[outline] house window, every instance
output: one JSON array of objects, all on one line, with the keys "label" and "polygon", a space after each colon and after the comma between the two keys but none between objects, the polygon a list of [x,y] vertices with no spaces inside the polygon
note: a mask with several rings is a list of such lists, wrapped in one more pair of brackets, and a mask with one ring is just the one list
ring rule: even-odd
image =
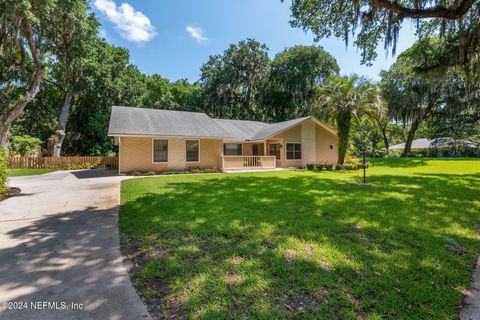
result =
[{"label": "house window", "polygon": [[153,145],[154,145],[153,156],[153,162],[167,162],[168,160],[168,140],[156,140],[155,138]]},{"label": "house window", "polygon": [[286,159],[289,160],[297,160],[301,159],[301,144],[299,143],[287,143],[286,146]]},{"label": "house window", "polygon": [[277,160],[280,160],[280,153],[281,145],[276,143],[277,144],[270,144],[269,147],[269,155],[274,156],[275,156]]},{"label": "house window", "polygon": [[228,143],[224,144],[224,155],[242,155],[242,144],[231,143]]},{"label": "house window", "polygon": [[199,140],[187,140],[186,143],[186,158],[187,162],[198,162],[199,160]]}]

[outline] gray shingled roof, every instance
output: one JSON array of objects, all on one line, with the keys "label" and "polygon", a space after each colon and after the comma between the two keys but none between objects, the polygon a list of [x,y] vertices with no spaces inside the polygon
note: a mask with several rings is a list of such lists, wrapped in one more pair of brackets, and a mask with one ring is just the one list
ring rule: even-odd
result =
[{"label": "gray shingled roof", "polygon": [[[425,138],[419,138],[421,139],[416,139],[412,141],[411,149],[417,149],[440,148],[450,147],[453,142],[451,138],[443,138],[432,140]],[[460,140],[455,143],[463,145],[466,147],[475,147],[475,143],[467,140]],[[403,150],[405,147],[405,143],[394,145],[388,149],[395,150]]]},{"label": "gray shingled roof", "polygon": [[[425,149],[430,147],[430,143],[431,143],[428,139],[424,138],[420,138],[422,139],[416,139],[412,141],[412,149]],[[405,147],[405,143],[401,143],[403,144],[399,144],[391,146],[389,149],[396,150],[403,150]]]},{"label": "gray shingled roof", "polygon": [[169,136],[182,136],[212,138],[236,138],[231,134],[216,124],[214,120],[203,113],[177,111],[115,106],[112,109],[108,135],[146,135]]},{"label": "gray shingled roof", "polygon": [[248,141],[263,140],[297,125],[311,117],[307,117],[276,123],[268,123],[255,121],[217,119],[211,118],[203,113],[140,108],[113,106],[111,116],[108,135],[112,136],[137,135],[178,136],[213,138],[217,138],[242,141]]},{"label": "gray shingled roof", "polygon": [[250,140],[261,140],[270,137],[275,134],[284,131],[301,123],[307,119],[311,118],[309,117],[303,117],[305,118],[300,118],[286,121],[278,123],[270,124],[265,127],[254,135],[252,137]]},{"label": "gray shingled roof", "polygon": [[216,119],[212,119],[220,126],[239,140],[251,140],[254,135],[259,132],[263,129],[272,125],[262,122],[256,121],[238,120]]}]

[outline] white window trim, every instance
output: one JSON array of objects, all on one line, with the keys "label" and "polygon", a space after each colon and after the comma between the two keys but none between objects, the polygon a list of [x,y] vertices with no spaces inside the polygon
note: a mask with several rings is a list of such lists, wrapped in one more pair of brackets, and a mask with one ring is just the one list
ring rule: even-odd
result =
[{"label": "white window trim", "polygon": [[[168,164],[169,160],[169,139],[163,138],[152,138],[151,146],[152,158],[152,164]],[[156,140],[166,140],[167,142],[167,161],[161,161],[159,162],[154,160],[154,141]]]},{"label": "white window trim", "polygon": [[[186,163],[200,163],[201,161],[201,151],[200,153],[201,144],[200,139],[186,139],[185,142],[185,157]],[[198,141],[198,161],[188,161],[187,158],[187,141]]]},{"label": "white window trim", "polygon": [[300,142],[295,142],[289,141],[284,143],[284,149],[285,161],[301,161],[303,158],[303,147],[301,147],[301,158],[299,159],[288,159],[287,156],[287,144],[298,144],[302,145],[302,143]]}]

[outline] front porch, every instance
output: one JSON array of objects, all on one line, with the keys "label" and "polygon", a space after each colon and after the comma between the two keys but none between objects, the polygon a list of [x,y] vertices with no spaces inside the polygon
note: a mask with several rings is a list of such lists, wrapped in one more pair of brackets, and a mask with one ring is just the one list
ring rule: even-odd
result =
[{"label": "front porch", "polygon": [[275,156],[253,156],[249,155],[241,156],[237,156],[224,155],[222,158],[222,171],[237,170],[265,169],[276,169],[276,160]]},{"label": "front porch", "polygon": [[256,142],[225,142],[223,148],[223,154],[221,157],[221,166],[223,171],[247,171],[270,170],[282,167],[282,157],[283,139],[270,139]]}]

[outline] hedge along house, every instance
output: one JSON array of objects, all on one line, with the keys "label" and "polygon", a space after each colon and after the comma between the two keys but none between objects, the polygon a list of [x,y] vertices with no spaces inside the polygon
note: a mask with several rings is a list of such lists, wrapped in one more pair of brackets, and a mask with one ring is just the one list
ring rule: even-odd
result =
[{"label": "hedge along house", "polygon": [[291,168],[304,166],[308,163],[336,163],[338,158],[337,139],[336,132],[313,117],[307,117],[276,123],[267,123],[255,121],[216,119],[202,113],[114,106],[112,110],[108,135],[113,137],[119,148],[119,174],[135,171],[162,171],[172,169],[185,169],[191,167],[212,167],[224,170]]}]

